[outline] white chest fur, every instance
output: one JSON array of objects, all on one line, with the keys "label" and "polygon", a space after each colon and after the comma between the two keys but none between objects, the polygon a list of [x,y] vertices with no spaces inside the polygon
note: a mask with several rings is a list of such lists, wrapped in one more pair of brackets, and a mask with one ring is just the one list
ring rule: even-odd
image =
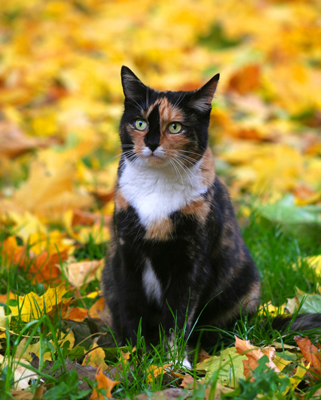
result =
[{"label": "white chest fur", "polygon": [[188,173],[181,169],[177,172],[171,165],[161,168],[157,168],[144,164],[136,164],[125,160],[125,166],[119,181],[119,186],[122,194],[129,204],[135,208],[140,218],[141,223],[146,227],[155,221],[159,221],[167,217],[173,212],[178,210],[198,198],[200,194],[206,192],[206,188],[202,183],[202,178],[199,163],[190,169]]}]

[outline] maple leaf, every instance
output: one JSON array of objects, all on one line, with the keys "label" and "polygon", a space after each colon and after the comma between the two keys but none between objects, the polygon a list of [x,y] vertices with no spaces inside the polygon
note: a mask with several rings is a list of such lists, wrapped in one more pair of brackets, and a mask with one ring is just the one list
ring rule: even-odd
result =
[{"label": "maple leaf", "polygon": [[265,364],[275,371],[280,372],[279,368],[275,364],[273,361],[276,355],[275,348],[271,347],[267,347],[262,350],[251,345],[249,341],[245,341],[240,339],[235,335],[235,345],[237,353],[247,356],[247,360],[243,360],[244,369],[243,373],[246,378],[252,376],[252,371],[256,369],[259,365],[257,361],[266,354],[269,358],[269,362]]},{"label": "maple leaf", "polygon": [[170,367],[173,364],[171,363],[167,364],[162,365],[164,366],[159,367],[155,365],[151,365],[151,366],[147,368],[147,373],[148,373],[147,377],[147,381],[149,382],[153,382],[156,377],[166,372],[166,368]]},{"label": "maple leaf", "polygon": [[105,354],[104,350],[95,343],[94,344],[91,350],[86,354],[82,363],[82,365],[88,365],[88,364],[93,366],[104,371],[105,371],[109,368],[108,367],[104,360],[105,358]]},{"label": "maple leaf", "polygon": [[84,320],[88,315],[88,310],[84,308],[76,307],[69,309],[65,317],[65,319],[67,319],[80,322]]},{"label": "maple leaf", "polygon": [[321,375],[321,356],[320,349],[313,345],[307,336],[303,338],[299,336],[295,336],[294,339],[296,342],[302,353],[306,359],[311,365],[311,371],[318,375]]},{"label": "maple leaf", "polygon": [[81,287],[84,283],[88,283],[93,280],[97,276],[98,270],[103,268],[105,260],[103,259],[99,261],[95,260],[91,261],[86,261],[74,263],[70,263],[65,266],[65,270],[66,276],[71,285],[77,288]]},{"label": "maple leaf", "polygon": [[90,309],[89,308],[88,315],[92,318],[101,318],[101,316],[103,312],[106,305],[104,297],[101,297],[100,299],[96,301]]},{"label": "maple leaf", "polygon": [[[18,306],[10,306],[11,311],[11,315],[14,317],[19,316],[23,321],[28,322],[38,318],[45,313],[50,316],[52,314],[57,310],[57,307],[63,306],[64,310],[70,303],[72,299],[70,298],[62,298],[68,292],[64,285],[61,285],[56,288],[50,288],[45,292],[43,296],[39,296],[35,293],[31,292],[24,296],[18,296]],[[65,310],[66,315],[67,310]]]},{"label": "maple leaf", "polygon": [[[116,385],[122,383],[118,381],[114,381],[107,377],[102,371],[103,370],[99,370],[98,374],[96,375],[97,387],[98,390],[106,390],[106,396],[107,398],[111,398],[112,396],[111,392]],[[92,395],[91,394],[90,400],[104,400],[105,396],[103,395],[95,389],[94,388]]]}]

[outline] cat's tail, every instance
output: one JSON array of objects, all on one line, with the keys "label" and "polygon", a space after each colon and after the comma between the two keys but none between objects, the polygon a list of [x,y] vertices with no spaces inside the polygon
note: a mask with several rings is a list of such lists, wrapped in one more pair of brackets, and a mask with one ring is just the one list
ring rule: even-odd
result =
[{"label": "cat's tail", "polygon": [[288,330],[295,331],[319,330],[321,335],[321,313],[315,313],[313,314],[299,314],[294,319],[293,315],[280,315],[275,317],[272,322],[272,328],[281,332],[284,332]]}]

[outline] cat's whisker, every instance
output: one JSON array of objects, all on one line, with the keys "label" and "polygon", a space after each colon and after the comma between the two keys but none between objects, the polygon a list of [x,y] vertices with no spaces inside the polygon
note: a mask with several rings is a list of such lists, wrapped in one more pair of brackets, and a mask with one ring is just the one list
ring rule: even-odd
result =
[{"label": "cat's whisker", "polygon": [[182,102],[185,97],[187,93],[186,92],[182,92],[177,101],[175,102],[174,107],[176,107]]},{"label": "cat's whisker", "polygon": [[180,167],[185,173],[189,180],[192,186],[193,183],[191,177],[195,179],[195,175],[191,172],[191,170],[186,167],[181,161],[176,158],[173,158],[174,164],[175,162],[178,168]]},{"label": "cat's whisker", "polygon": [[170,164],[172,165],[175,170],[179,175],[181,179],[181,180],[183,184],[183,178],[178,168],[175,164],[174,159],[169,159]]}]

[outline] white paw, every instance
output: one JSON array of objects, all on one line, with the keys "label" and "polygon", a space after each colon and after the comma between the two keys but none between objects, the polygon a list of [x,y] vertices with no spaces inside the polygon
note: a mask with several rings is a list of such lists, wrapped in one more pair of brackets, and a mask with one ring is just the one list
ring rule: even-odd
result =
[{"label": "white paw", "polygon": [[185,367],[187,369],[192,369],[192,365],[191,364],[188,360],[186,356],[183,362],[183,367]]}]

